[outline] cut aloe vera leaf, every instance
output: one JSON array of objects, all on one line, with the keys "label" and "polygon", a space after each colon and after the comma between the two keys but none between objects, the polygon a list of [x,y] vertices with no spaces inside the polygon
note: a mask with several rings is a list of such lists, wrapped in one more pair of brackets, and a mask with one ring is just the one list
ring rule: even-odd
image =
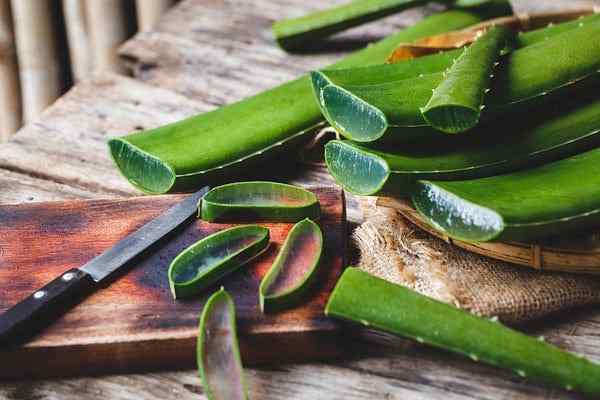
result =
[{"label": "cut aloe vera leaf", "polygon": [[244,400],[248,398],[244,377],[244,373],[240,355],[237,335],[235,306],[232,297],[222,288],[208,299],[201,314],[197,347],[197,363],[205,394],[209,400]]},{"label": "cut aloe vera leaf", "polygon": [[[347,141],[332,140],[325,147],[325,160],[329,171],[338,183],[346,190],[359,195],[371,195],[388,194],[404,196],[409,194],[418,179],[443,180],[460,180],[489,176],[563,158],[595,147],[600,144],[600,100],[582,98],[580,104],[554,103],[548,106],[544,114],[531,115],[528,119],[503,120],[490,126],[477,127],[471,134],[458,137],[440,137],[428,143],[401,146],[396,150],[389,150],[390,146],[367,146]],[[593,93],[587,97],[595,97]]]},{"label": "cut aloe vera leaf", "polygon": [[[148,193],[161,193],[191,189],[209,183],[228,179],[273,155],[279,150],[293,148],[300,141],[310,137],[311,128],[321,123],[323,119],[313,97],[309,78],[305,76],[296,80],[233,104],[162,127],[109,140],[109,145],[114,162],[124,176],[135,186]],[[383,63],[387,56],[398,43],[408,42],[422,37],[468,26],[479,22],[490,14],[487,8],[466,11],[452,10],[427,17],[413,26],[387,38],[336,63],[333,67],[340,68]]]},{"label": "cut aloe vera leaf", "polygon": [[169,283],[174,299],[183,298],[195,295],[201,291],[255,258],[267,248],[269,243],[269,229],[255,225],[244,225],[223,230],[206,237],[187,248],[172,261],[168,271]]},{"label": "cut aloe vera leaf", "polygon": [[565,159],[534,168],[507,174],[471,180],[449,182],[435,181],[420,181],[412,197],[413,205],[430,225],[452,237],[466,241],[517,240],[528,240],[557,235],[598,226],[600,222],[600,149],[595,149]]},{"label": "cut aloe vera leaf", "polygon": [[[560,34],[531,46],[524,47],[507,55],[496,72],[491,91],[486,98],[488,112],[483,116],[490,119],[508,111],[519,111],[535,103],[534,99],[542,97],[554,91],[558,94],[564,93],[568,87],[584,79],[593,79],[600,67],[600,41],[589,39],[600,36],[600,20]],[[423,76],[379,84],[342,86],[334,84],[326,85],[320,92],[318,103],[323,109],[322,113],[329,123],[344,136],[354,141],[367,142],[374,141],[393,131],[395,127],[411,127],[428,125],[419,110],[427,104],[433,90],[443,81],[443,73],[434,73]],[[576,47],[572,43],[581,43]]]},{"label": "cut aloe vera leaf", "polygon": [[600,393],[600,366],[578,355],[564,351],[543,341],[510,329],[495,321],[484,319],[368,274],[356,268],[347,268],[338,282],[329,300],[325,310],[326,315],[359,323],[372,329],[380,330],[464,355],[474,360],[513,371],[519,376],[565,389],[581,392],[596,398]]},{"label": "cut aloe vera leaf", "polygon": [[435,129],[448,133],[459,133],[470,129],[478,124],[484,104],[485,93],[489,90],[494,68],[497,64],[501,53],[506,46],[511,36],[508,30],[496,27],[490,29],[472,44],[464,49],[462,53],[445,73],[441,82],[434,90],[430,99],[421,111],[426,122]]},{"label": "cut aloe vera leaf", "polygon": [[[451,67],[453,63],[462,53],[464,49],[455,49],[390,64],[373,65],[369,66],[348,68],[327,69],[312,72],[311,76],[314,94],[319,94],[324,87],[331,84],[343,87],[348,86],[372,85],[412,78],[424,75],[441,72]],[[535,44],[549,39],[557,35],[580,27],[584,24],[600,21],[600,14],[594,14],[589,16],[539,29],[520,33],[515,38],[513,45],[515,49]]]},{"label": "cut aloe vera leaf", "polygon": [[272,266],[261,282],[259,290],[260,307],[263,312],[276,311],[297,305],[306,294],[317,275],[323,248],[323,235],[318,225],[310,219],[304,219],[294,225],[285,241]]},{"label": "cut aloe vera leaf", "polygon": [[320,206],[317,198],[312,192],[296,186],[274,182],[258,181],[240,182],[215,187],[202,198],[200,214],[202,219],[207,221],[240,220],[270,220],[286,222],[295,222],[305,218],[319,219],[320,213]]}]

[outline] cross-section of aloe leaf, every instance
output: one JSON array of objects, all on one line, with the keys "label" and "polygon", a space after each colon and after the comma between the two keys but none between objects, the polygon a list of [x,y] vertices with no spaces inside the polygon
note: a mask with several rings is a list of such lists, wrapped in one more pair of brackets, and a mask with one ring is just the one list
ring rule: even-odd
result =
[{"label": "cross-section of aloe leaf", "polygon": [[[486,99],[488,111],[483,116],[490,119],[508,110],[516,111],[535,103],[521,104],[527,101],[544,96],[556,90],[558,95],[568,91],[564,89],[581,80],[594,78],[600,68],[600,41],[590,39],[600,36],[600,21],[596,21],[554,36],[549,39],[513,52],[507,55],[498,68],[491,90]],[[443,73],[434,73],[411,78],[370,85],[350,85],[328,84],[320,90],[318,101],[324,116],[336,130],[346,137],[355,141],[368,142],[377,140],[390,130],[400,135],[407,129],[393,129],[399,127],[411,127],[428,125],[420,111],[427,103],[433,90],[443,81]],[[321,86],[325,78],[319,78],[316,83]],[[457,90],[462,89],[461,85],[457,84]]]},{"label": "cross-section of aloe leaf", "polygon": [[347,268],[338,282],[329,300],[325,311],[327,315],[361,324],[371,329],[381,330],[464,355],[472,359],[513,371],[520,376],[564,389],[578,391],[595,398],[600,395],[600,366],[578,355],[564,351],[541,340],[508,328],[495,321],[484,319],[417,293],[403,287],[372,276],[356,268]]},{"label": "cross-section of aloe leaf", "polygon": [[[113,160],[123,175],[135,186],[148,193],[159,193],[186,190],[203,185],[209,182],[223,181],[248,170],[248,168],[283,149],[292,148],[300,141],[308,139],[313,127],[321,123],[323,119],[313,97],[309,78],[305,76],[236,103],[162,127],[109,140],[109,146]],[[387,56],[398,43],[409,42],[422,37],[472,25],[490,16],[489,9],[480,8],[467,11],[452,10],[427,17],[415,25],[345,58],[332,66],[338,68],[384,63]]]},{"label": "cross-section of aloe leaf", "polygon": [[430,99],[421,111],[426,122],[431,126],[446,133],[458,133],[472,128],[478,124],[484,101],[485,93],[489,90],[494,68],[497,64],[501,53],[506,46],[511,36],[508,30],[496,27],[490,29],[472,44],[465,48],[463,52],[443,75],[442,81],[434,90]]},{"label": "cross-section of aloe leaf", "polygon": [[313,193],[297,186],[273,182],[259,181],[233,183],[215,187],[202,198],[200,214],[201,218],[207,221],[224,220],[272,220],[286,222],[294,222],[306,218],[318,219],[320,215],[320,208],[318,200]]},{"label": "cross-section of aloe leaf", "polygon": [[348,141],[331,141],[325,147],[325,160],[329,171],[340,185],[350,192],[361,195],[372,195],[383,194],[408,195],[417,179],[446,180],[456,180],[483,177],[555,160],[590,149],[600,144],[600,102],[593,93],[579,103],[570,105],[566,102],[549,104],[543,113],[531,116],[527,119],[517,118],[481,126],[460,137],[439,137],[429,143],[399,146],[398,150],[390,150],[386,144],[366,146]]},{"label": "cross-section of aloe leaf", "polygon": [[244,373],[240,355],[237,335],[235,306],[232,297],[222,288],[209,298],[203,309],[200,320],[199,333],[197,344],[197,363],[205,394],[209,400],[244,400],[248,398],[244,377]]},{"label": "cross-section of aloe leaf", "polygon": [[517,240],[528,240],[548,236],[553,236],[576,230],[581,230],[600,225],[600,149],[595,149],[565,159],[537,167],[508,174],[470,180],[448,182],[436,181],[419,181],[416,189],[412,196],[414,206],[430,225],[452,237],[466,241]]},{"label": "cross-section of aloe leaf", "polygon": [[231,228],[220,231],[200,240],[186,249],[173,260],[168,271],[169,283],[174,298],[182,298],[195,295],[218,280],[247,263],[265,250],[269,243],[269,229],[255,225],[246,225]]},{"label": "cross-section of aloe leaf", "polygon": [[318,225],[310,219],[304,219],[294,225],[285,241],[272,266],[261,282],[259,290],[260,305],[263,312],[276,311],[285,308],[295,306],[304,296],[317,275],[323,247],[323,235]]}]

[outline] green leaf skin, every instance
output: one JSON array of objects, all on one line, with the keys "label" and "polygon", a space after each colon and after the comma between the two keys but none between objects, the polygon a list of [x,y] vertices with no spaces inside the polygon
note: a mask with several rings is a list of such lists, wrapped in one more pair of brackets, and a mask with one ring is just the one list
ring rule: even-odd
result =
[{"label": "green leaf skin", "polygon": [[[456,49],[391,64],[385,64],[360,67],[321,70],[312,72],[311,76],[314,96],[320,101],[320,93],[325,86],[331,84],[343,87],[350,86],[372,85],[412,78],[416,78],[420,75],[424,75],[442,72],[451,67],[453,63],[462,53],[464,49]],[[539,29],[519,33],[515,38],[513,45],[515,49],[535,44],[551,38],[557,35],[580,27],[580,25],[600,21],[600,13]]]},{"label": "green leaf skin", "polygon": [[441,180],[458,180],[484,177],[532,166],[566,157],[595,147],[600,144],[600,99],[593,100],[582,98],[579,104],[552,103],[547,106],[543,114],[532,115],[527,119],[522,118],[506,119],[488,126],[484,125],[464,135],[450,137],[442,135],[429,143],[402,146],[395,150],[390,150],[390,146],[367,146],[347,141],[332,140],[325,147],[325,160],[329,171],[338,183],[346,190],[359,195],[376,195],[387,194],[402,196],[410,195],[414,182],[420,179]]},{"label": "green leaf skin", "polygon": [[263,279],[259,288],[259,296],[260,304],[262,312],[271,312],[296,306],[304,297],[317,276],[323,249],[323,235],[318,225],[310,219],[305,219],[295,224],[290,231],[272,266]]},{"label": "green leaf skin", "polygon": [[235,306],[232,297],[222,288],[209,298],[201,314],[197,344],[197,363],[204,391],[209,400],[244,400],[248,399],[238,342],[237,334]]},{"label": "green leaf skin", "polygon": [[466,241],[477,242],[500,240],[530,240],[548,236],[554,236],[598,226],[600,222],[600,148],[537,167],[508,174],[470,180],[448,182],[438,181],[419,181],[412,197],[413,204],[419,213],[430,225],[451,237]]},{"label": "green leaf skin", "polygon": [[562,350],[543,341],[510,329],[495,321],[484,319],[419,294],[403,287],[372,276],[356,268],[347,268],[338,282],[329,300],[325,310],[326,315],[359,323],[372,329],[384,331],[464,355],[474,360],[513,371],[519,376],[565,389],[584,393],[594,398],[600,395],[600,366],[582,357]]},{"label": "green leaf skin", "polygon": [[188,297],[196,295],[203,290],[256,257],[269,247],[269,229],[256,225],[244,225],[223,230],[206,237],[187,248],[173,260],[168,270],[169,284],[173,295],[175,299]]},{"label": "green leaf skin", "polygon": [[[298,79],[233,104],[162,127],[109,140],[109,146],[113,160],[125,178],[136,187],[148,193],[161,193],[188,190],[209,183],[224,181],[271,157],[279,151],[296,147],[298,143],[309,138],[313,128],[324,121],[317,105],[314,101],[309,77],[305,76]],[[334,65],[335,69],[382,63],[398,43],[409,42],[422,37],[468,26],[479,22],[490,15],[484,8],[471,11],[447,11],[426,18],[413,26],[349,56]]]},{"label": "green leaf skin", "polygon": [[312,40],[326,37],[349,28],[399,12],[406,9],[426,4],[429,0],[355,0],[347,4],[295,18],[278,21],[273,24],[272,30],[277,43],[286,50],[293,50]]},{"label": "green leaf skin", "polygon": [[[536,102],[522,103],[542,97],[554,91],[556,96],[568,91],[570,85],[584,79],[594,79],[600,69],[600,41],[590,39],[600,36],[600,20],[557,35],[549,39],[510,53],[502,61],[496,72],[490,93],[486,96],[488,111],[484,116],[490,119],[508,111],[520,110]],[[428,103],[432,92],[443,80],[443,73],[433,73],[412,78],[378,84],[341,86],[336,84],[326,85],[320,92],[318,104],[324,108],[323,113],[333,127],[346,137],[354,141],[369,142],[379,139],[388,132],[401,134],[402,130],[389,128],[423,126],[427,124],[420,110]],[[321,78],[316,81],[318,86],[325,80]]]},{"label": "green leaf skin", "polygon": [[200,216],[203,220],[210,221],[253,220],[268,220],[286,222],[295,222],[305,218],[319,219],[320,213],[320,207],[317,197],[311,192],[296,186],[273,182],[255,181],[233,183],[215,187],[204,196],[201,202]]},{"label": "green leaf skin", "polygon": [[494,68],[497,63],[501,53],[506,46],[511,36],[510,32],[503,28],[493,27],[486,32],[470,46],[466,47],[453,65],[446,71],[440,84],[435,88],[429,101],[421,111],[426,122],[435,129],[448,133],[459,133],[470,129],[478,124],[484,103],[485,92],[489,90]]}]

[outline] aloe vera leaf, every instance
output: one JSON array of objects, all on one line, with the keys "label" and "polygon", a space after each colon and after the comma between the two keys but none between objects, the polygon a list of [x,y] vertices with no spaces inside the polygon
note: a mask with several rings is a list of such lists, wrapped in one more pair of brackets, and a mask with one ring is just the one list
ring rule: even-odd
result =
[{"label": "aloe vera leaf", "polygon": [[471,129],[478,124],[484,104],[485,93],[489,90],[494,68],[497,63],[501,53],[506,46],[510,38],[509,31],[503,28],[493,27],[486,32],[478,39],[464,50],[454,63],[444,74],[442,81],[434,90],[430,99],[421,111],[426,122],[435,129],[448,133],[457,133]]},{"label": "aloe vera leaf", "polygon": [[[112,158],[124,177],[135,186],[148,193],[159,193],[186,190],[211,182],[222,181],[239,172],[246,171],[250,166],[271,156],[279,150],[292,148],[301,140],[306,140],[313,127],[321,123],[323,119],[317,106],[314,102],[309,78],[305,76],[236,103],[165,126],[109,140]],[[452,10],[427,17],[415,25],[385,39],[334,64],[336,68],[382,63],[397,44],[450,30],[462,28],[479,22],[490,14],[486,8],[466,11]]]},{"label": "aloe vera leaf", "polygon": [[248,398],[244,377],[237,336],[235,306],[232,297],[222,288],[210,297],[204,307],[200,318],[199,333],[197,344],[197,363],[205,394],[209,400],[244,400]]},{"label": "aloe vera leaf", "polygon": [[187,248],[172,261],[168,271],[169,284],[173,295],[175,299],[193,296],[199,292],[258,256],[269,246],[269,229],[255,225],[244,225],[223,230],[206,237]]},{"label": "aloe vera leaf", "polygon": [[419,181],[412,197],[413,205],[430,225],[452,237],[467,241],[518,240],[528,240],[548,236],[554,236],[577,230],[584,229],[600,225],[600,149],[595,149],[565,159],[533,168],[507,174],[477,179],[450,182],[436,181]]},{"label": "aloe vera leaf", "polygon": [[259,289],[259,296],[261,311],[266,312],[275,311],[294,306],[298,303],[310,288],[317,275],[323,247],[323,235],[318,225],[310,219],[304,219],[293,226],[273,264],[261,282]]},{"label": "aloe vera leaf", "polygon": [[406,9],[426,4],[428,0],[356,0],[349,3],[295,18],[278,21],[272,25],[272,30],[277,43],[284,49],[291,50],[311,40],[325,37],[352,27],[387,16]]},{"label": "aloe vera leaf", "polygon": [[485,124],[474,129],[473,134],[457,137],[439,137],[429,143],[402,146],[396,150],[389,150],[389,146],[367,146],[347,141],[332,140],[325,147],[325,160],[329,171],[338,183],[346,190],[359,195],[374,195],[383,194],[408,195],[413,188],[413,183],[420,179],[441,180],[455,180],[485,177],[563,158],[594,147],[600,144],[600,100],[592,97],[593,93],[576,104],[554,103],[549,106],[544,114],[531,115],[528,119],[501,120],[489,126]]},{"label": "aloe vera leaf", "polygon": [[[411,78],[443,71],[451,67],[455,59],[462,55],[463,49],[456,49],[390,64],[373,65],[360,67],[326,69],[312,72],[311,76],[314,93],[319,93],[328,83],[344,87],[349,86],[372,85]],[[549,39],[557,35],[580,27],[584,24],[600,21],[600,13],[599,13],[539,29],[519,33],[514,39],[513,45],[515,49],[535,44]]]},{"label": "aloe vera leaf", "polygon": [[259,181],[233,183],[215,187],[204,196],[201,203],[200,212],[201,218],[206,221],[241,220],[255,219],[288,222],[295,222],[305,218],[319,219],[320,213],[320,207],[317,197],[311,192],[297,186],[273,182]]},{"label": "aloe vera leaf", "polygon": [[[600,41],[589,39],[600,36],[600,20],[557,35],[552,38],[510,53],[498,68],[488,100],[488,119],[509,110],[518,110],[527,106],[519,104],[542,96],[559,89],[565,88],[580,80],[593,77],[600,68]],[[394,127],[411,127],[428,125],[419,110],[428,102],[432,92],[442,81],[443,73],[434,73],[423,76],[379,84],[355,86],[326,85],[321,91],[318,101],[324,116],[336,130],[349,139],[364,142],[374,141],[380,138]],[[572,43],[580,43],[576,47]]]},{"label": "aloe vera leaf", "polygon": [[497,367],[511,370],[520,376],[551,385],[596,396],[600,395],[600,366],[580,356],[562,350],[543,341],[510,329],[495,321],[484,319],[368,274],[356,268],[347,268],[338,282],[329,300],[325,310],[326,315],[359,323],[373,329],[381,330],[464,355],[475,361],[480,361]]}]

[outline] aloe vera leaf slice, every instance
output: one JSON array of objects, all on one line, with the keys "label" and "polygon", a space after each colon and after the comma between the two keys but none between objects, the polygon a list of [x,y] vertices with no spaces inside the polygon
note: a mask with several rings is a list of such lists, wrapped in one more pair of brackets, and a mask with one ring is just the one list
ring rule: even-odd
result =
[{"label": "aloe vera leaf slice", "polygon": [[[373,65],[360,67],[326,69],[312,72],[311,76],[314,93],[320,93],[323,88],[329,84],[337,85],[342,87],[351,86],[371,85],[412,78],[433,73],[442,72],[451,67],[453,63],[462,53],[464,49],[455,49],[390,64]],[[580,27],[584,24],[600,21],[600,13],[538,29],[519,33],[514,39],[514,49],[532,45],[549,39],[557,35]]]},{"label": "aloe vera leaf slice", "polygon": [[272,31],[277,42],[283,49],[292,50],[311,40],[322,38],[355,26],[384,17],[391,14],[427,3],[427,0],[356,0],[349,3],[295,18],[287,19],[275,22],[272,26]]},{"label": "aloe vera leaf slice", "polygon": [[430,225],[452,237],[467,241],[514,240],[529,240],[547,236],[554,236],[577,230],[584,229],[600,225],[600,149],[595,149],[565,159],[533,168],[507,174],[471,180],[447,182],[437,181],[420,181],[412,197],[414,206]]},{"label": "aloe vera leaf slice", "polygon": [[197,363],[205,394],[209,400],[244,400],[248,398],[244,377],[237,336],[236,317],[235,307],[232,297],[222,288],[210,297],[204,307],[200,318],[199,333],[197,344]]},{"label": "aloe vera leaf slice", "polygon": [[[485,116],[490,119],[508,110],[518,110],[527,107],[519,103],[545,96],[551,92],[566,88],[583,79],[593,79],[600,67],[600,42],[589,38],[600,36],[600,20],[555,36],[538,44],[526,47],[508,54],[497,70],[491,91],[487,96],[488,112]],[[352,140],[364,142],[376,141],[389,131],[391,127],[410,127],[427,125],[420,110],[428,102],[432,91],[442,82],[443,73],[434,73],[418,77],[379,84],[342,87],[334,84],[326,85],[321,91],[318,103],[323,109],[322,114],[341,134]],[[578,47],[572,44],[582,42]]]},{"label": "aloe vera leaf slice", "polygon": [[359,195],[390,194],[404,196],[409,194],[418,179],[439,180],[457,180],[477,178],[515,170],[559,159],[596,147],[600,142],[600,99],[589,99],[592,94],[578,104],[552,103],[545,113],[530,117],[526,122],[520,119],[499,121],[491,126],[486,125],[475,128],[473,134],[457,137],[442,137],[428,143],[401,146],[396,150],[390,150],[390,146],[368,146],[348,141],[330,141],[325,147],[325,160],[329,171],[338,183],[346,190]]},{"label": "aloe vera leaf slice", "polygon": [[276,311],[297,305],[305,294],[316,277],[323,250],[323,236],[320,228],[315,222],[309,219],[304,219],[293,226],[273,264],[261,282],[259,289],[259,299],[262,312]]},{"label": "aloe vera leaf slice", "polygon": [[493,27],[487,31],[478,39],[464,50],[454,63],[444,74],[443,80],[434,90],[430,99],[421,111],[426,122],[435,129],[448,133],[457,133],[471,129],[478,124],[484,104],[485,93],[489,90],[494,68],[499,62],[497,61],[510,38],[509,31],[503,28]]},{"label": "aloe vera leaf slice", "polygon": [[513,371],[520,376],[568,390],[573,390],[593,396],[600,396],[600,366],[580,356],[562,350],[545,342],[506,327],[495,321],[484,319],[368,274],[356,268],[347,268],[338,282],[329,300],[325,310],[326,315],[359,323],[370,328],[384,331],[464,355],[474,360]]},{"label": "aloe vera leaf slice", "polygon": [[169,284],[174,298],[183,298],[195,295],[228,274],[234,271],[260,254],[269,246],[269,232],[267,228],[256,225],[244,225],[223,230],[206,237],[187,248],[172,261],[168,271]]},{"label": "aloe vera leaf slice", "polygon": [[206,221],[241,220],[255,219],[288,222],[295,222],[305,218],[319,219],[320,213],[320,206],[317,197],[311,192],[297,186],[273,182],[261,181],[251,181],[233,183],[215,187],[204,196],[201,203],[200,212],[201,218]]},{"label": "aloe vera leaf slice", "polygon": [[[224,180],[273,155],[279,150],[295,146],[299,141],[308,138],[312,128],[323,120],[318,107],[314,102],[309,78],[306,76],[236,103],[162,127],[109,140],[112,158],[124,177],[133,185],[148,193],[161,193],[186,190],[211,182]],[[337,68],[382,63],[397,44],[430,35],[475,24],[487,16],[486,10],[478,9],[470,11],[453,10],[433,15],[408,28],[348,57],[333,65]]]}]

